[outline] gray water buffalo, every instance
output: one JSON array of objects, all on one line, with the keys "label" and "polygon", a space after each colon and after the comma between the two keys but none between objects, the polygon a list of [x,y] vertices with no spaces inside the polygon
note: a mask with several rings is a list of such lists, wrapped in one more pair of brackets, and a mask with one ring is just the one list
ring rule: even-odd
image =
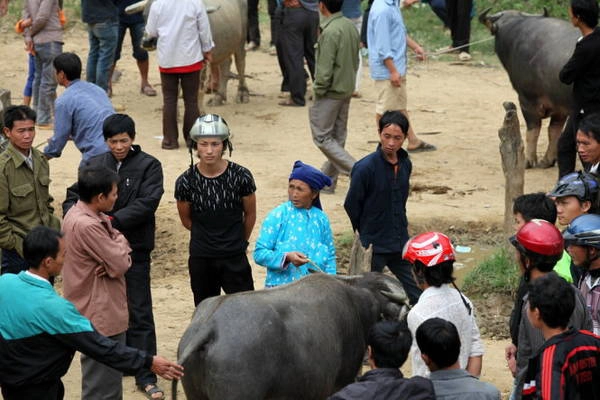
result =
[{"label": "gray water buffalo", "polygon": [[[532,15],[512,10],[499,12],[488,16],[490,9],[486,9],[479,17],[480,22],[486,25],[495,37],[495,51],[507,72],[514,90],[517,92],[521,109],[527,126],[526,141],[526,168],[536,167],[547,168],[553,166],[557,157],[557,142],[566,120],[572,110],[572,88],[559,82],[559,72],[573,52],[579,33],[569,22],[547,16],[547,12],[542,15]],[[540,134],[541,120],[550,117],[548,132],[549,140],[546,152],[542,160],[537,161],[537,142]]]},{"label": "gray water buffalo", "polygon": [[[218,106],[223,104],[227,99],[227,83],[230,76],[231,60],[233,55],[237,71],[238,91],[235,102],[246,104],[249,100],[249,91],[246,84],[245,65],[246,54],[245,47],[247,24],[247,0],[203,0],[207,11],[215,46],[212,52],[212,62],[210,66],[210,82],[207,77],[206,68],[202,70],[201,87],[199,94],[199,105],[203,113],[204,95],[205,91],[215,94],[208,102],[209,105]],[[135,13],[143,10],[146,19],[153,0],[144,0],[130,6],[126,9],[126,13]]]},{"label": "gray water buffalo", "polygon": [[[177,361],[186,368],[182,382],[187,398],[197,400],[237,400],[288,399],[321,400],[353,381],[359,371],[366,348],[366,338],[369,328],[379,319],[401,319],[406,314],[408,301],[400,283],[395,279],[381,273],[369,273],[348,277],[336,277],[319,273],[310,275],[296,282],[278,288],[213,297],[199,304],[179,344]],[[176,380],[173,384],[173,398],[176,398]]]}]

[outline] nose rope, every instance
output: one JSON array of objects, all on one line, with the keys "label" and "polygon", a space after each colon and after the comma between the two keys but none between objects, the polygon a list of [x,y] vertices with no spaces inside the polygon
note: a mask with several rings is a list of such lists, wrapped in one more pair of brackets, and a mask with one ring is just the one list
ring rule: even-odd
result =
[{"label": "nose rope", "polygon": [[[439,50],[435,52],[431,53],[425,53],[427,57],[432,56],[437,56],[455,51],[469,46],[486,42],[492,40],[496,39],[493,35],[492,37],[471,42],[468,43],[460,46]],[[411,57],[416,57],[416,55],[412,53]]]}]

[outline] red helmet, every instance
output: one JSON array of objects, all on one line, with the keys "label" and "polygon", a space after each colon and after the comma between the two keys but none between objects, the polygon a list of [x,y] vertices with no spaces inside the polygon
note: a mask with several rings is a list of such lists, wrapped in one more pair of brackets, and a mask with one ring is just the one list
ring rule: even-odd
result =
[{"label": "red helmet", "polygon": [[555,225],[547,221],[539,219],[533,219],[521,227],[517,234],[510,238],[511,243],[520,251],[524,251],[538,255],[550,257],[557,257],[562,255],[564,247],[564,241],[562,235]]},{"label": "red helmet", "polygon": [[406,244],[403,250],[403,259],[413,264],[418,261],[428,267],[434,266],[446,261],[455,261],[455,252],[450,240],[446,235],[438,232],[428,232],[416,236],[410,239]]}]

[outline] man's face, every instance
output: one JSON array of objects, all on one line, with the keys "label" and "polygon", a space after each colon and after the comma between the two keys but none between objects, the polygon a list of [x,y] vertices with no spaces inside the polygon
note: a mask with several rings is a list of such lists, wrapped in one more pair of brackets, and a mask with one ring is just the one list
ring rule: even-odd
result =
[{"label": "man's face", "polygon": [[406,136],[399,126],[393,124],[384,127],[380,133],[380,140],[382,151],[389,157],[394,157],[398,150],[399,151],[402,146]]},{"label": "man's face", "polygon": [[577,151],[582,161],[588,163],[595,164],[600,162],[600,144],[592,137],[587,135],[579,130],[577,133],[576,139]]},{"label": "man's face", "polygon": [[223,141],[217,138],[209,138],[207,139],[202,139],[197,142],[197,154],[201,161],[206,164],[214,164],[222,159],[223,147]]},{"label": "man's face", "polygon": [[99,196],[98,194],[98,199],[99,211],[104,212],[108,212],[112,210],[116,201],[118,197],[117,190],[117,186],[114,182],[112,188],[108,195],[104,195],[102,192]]},{"label": "man's face", "polygon": [[50,261],[47,267],[49,276],[56,276],[60,275],[63,267],[65,252],[65,246],[64,239],[60,237],[59,242],[59,249],[56,258],[50,258]]},{"label": "man's face", "polygon": [[518,232],[521,228],[527,222],[523,217],[523,216],[520,212],[516,212],[514,215],[514,228],[515,232]]},{"label": "man's face", "polygon": [[124,132],[113,136],[107,139],[106,142],[112,154],[115,158],[119,162],[123,160],[127,155],[131,148],[133,141],[128,133]]},{"label": "man's face", "polygon": [[12,129],[5,127],[4,132],[11,143],[17,150],[25,155],[29,155],[35,136],[35,122],[32,120],[18,120],[14,122]]},{"label": "man's face", "polygon": [[564,226],[568,225],[575,218],[587,212],[590,206],[589,202],[580,202],[578,198],[574,196],[566,196],[562,197],[558,197],[555,199],[555,203],[557,211],[557,215],[559,223]]},{"label": "man's face", "polygon": [[572,263],[576,266],[587,269],[589,265],[589,261],[588,248],[586,247],[574,245],[567,245],[567,251],[571,258]]}]

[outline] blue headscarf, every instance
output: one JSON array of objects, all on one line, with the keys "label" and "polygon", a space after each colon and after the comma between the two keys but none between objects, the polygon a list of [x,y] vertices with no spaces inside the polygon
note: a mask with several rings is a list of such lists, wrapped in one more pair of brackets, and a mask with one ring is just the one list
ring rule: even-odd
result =
[{"label": "blue headscarf", "polygon": [[[319,191],[326,186],[331,186],[333,181],[319,170],[298,160],[294,164],[289,180],[295,179],[300,180],[308,184],[311,189]],[[313,202],[313,206],[322,209],[318,194]]]}]

